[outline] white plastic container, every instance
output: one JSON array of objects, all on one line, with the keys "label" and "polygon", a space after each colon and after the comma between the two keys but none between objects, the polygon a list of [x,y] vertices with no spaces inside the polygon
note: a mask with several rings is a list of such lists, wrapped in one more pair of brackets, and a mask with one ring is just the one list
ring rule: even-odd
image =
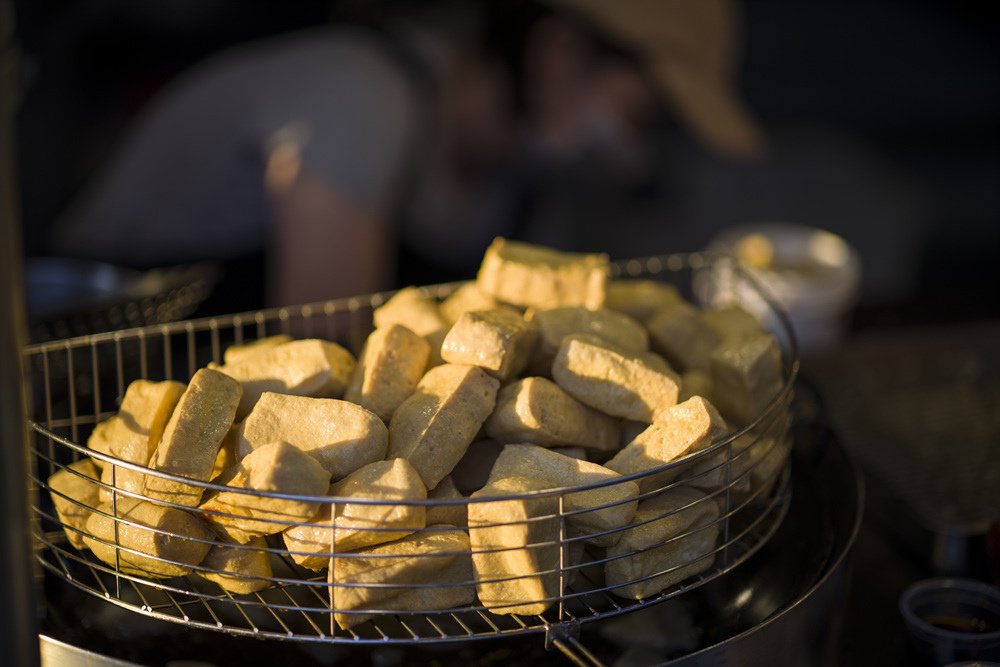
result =
[{"label": "white plastic container", "polygon": [[[789,223],[754,223],[728,229],[714,238],[707,250],[736,257],[747,271],[762,283],[789,315],[801,348],[806,351],[829,348],[838,342],[849,324],[849,313],[857,302],[861,275],[861,265],[856,251],[841,237],[821,229]],[[756,309],[753,300],[740,295],[740,301],[751,310],[766,311],[764,303]],[[725,276],[714,276],[716,282],[725,280]]]}]

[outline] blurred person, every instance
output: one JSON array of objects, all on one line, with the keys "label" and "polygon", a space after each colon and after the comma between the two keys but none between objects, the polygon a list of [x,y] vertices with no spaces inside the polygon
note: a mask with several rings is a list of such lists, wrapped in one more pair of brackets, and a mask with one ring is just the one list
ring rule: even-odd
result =
[{"label": "blurred person", "polygon": [[360,3],[377,19],[286,34],[218,54],[175,81],[149,106],[112,163],[69,208],[56,226],[52,245],[59,253],[143,266],[240,257],[266,248],[269,302],[292,303],[370,292],[396,285],[395,266],[415,261],[466,276],[491,238],[501,233],[568,248],[589,238],[574,217],[603,192],[639,187],[662,171],[653,137],[665,107],[705,149],[727,160],[743,161],[763,154],[761,132],[734,90],[739,17],[729,0],[553,0],[545,4],[530,2]]}]

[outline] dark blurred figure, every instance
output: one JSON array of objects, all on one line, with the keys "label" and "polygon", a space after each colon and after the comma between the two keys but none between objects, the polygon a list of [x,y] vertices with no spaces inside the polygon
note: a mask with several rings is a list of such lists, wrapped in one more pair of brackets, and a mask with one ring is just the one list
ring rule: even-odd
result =
[{"label": "dark blurred figure", "polygon": [[[139,267],[211,256],[245,268],[234,284],[252,286],[261,277],[260,250],[269,247],[271,277],[288,276],[302,288],[272,288],[272,301],[295,301],[406,283],[468,277],[488,239],[497,232],[571,249],[603,249],[618,257],[700,249],[721,229],[747,221],[791,221],[828,228],[858,247],[864,266],[863,301],[878,304],[920,299],[932,292],[982,305],[969,288],[997,273],[978,258],[996,248],[997,189],[986,185],[997,172],[995,136],[983,132],[998,109],[997,50],[985,48],[994,28],[974,1],[946,8],[936,3],[759,1],[745,5],[746,30],[731,3],[558,1],[518,2],[341,2],[334,25],[252,42],[210,58],[175,81],[145,109],[107,172],[94,168],[100,159],[80,160],[64,154],[31,152],[24,190],[38,190],[31,177],[76,165],[76,173],[97,175],[61,221],[62,241],[43,250],[103,258]],[[317,22],[317,2],[298,4],[279,21],[267,3],[214,1],[186,13],[230,17],[215,30],[215,48]],[[733,85],[741,50],[747,54],[748,98],[768,122],[764,158],[747,161],[763,144]],[[136,52],[186,53],[189,61],[210,50],[204,27],[191,38]],[[36,137],[54,125],[44,118],[63,98],[49,86],[48,104],[29,94]],[[63,197],[34,196],[28,220],[41,228],[63,206]],[[175,139],[151,139],[173,113]],[[198,232],[182,254],[176,246],[192,227]],[[117,67],[125,69],[133,51],[118,49]],[[113,132],[97,133],[97,147],[113,145]],[[329,224],[331,206],[353,223]],[[282,216],[326,237],[298,233]],[[744,148],[723,148],[727,130]],[[104,19],[121,3],[103,0]],[[321,226],[305,221],[306,211],[326,221]],[[334,181],[343,193],[320,192]],[[231,308],[256,307],[254,302],[231,302]],[[147,237],[158,226],[168,234]],[[275,230],[293,233],[284,242]]]},{"label": "dark blurred figure", "polygon": [[653,139],[659,104],[666,104],[702,144],[728,159],[756,158],[763,152],[762,136],[734,91],[738,20],[733,4],[725,0],[679,2],[562,0],[544,5],[531,2],[358,3],[361,19],[247,44],[207,60],[171,84],[150,104],[111,165],[70,207],[53,232],[56,252],[129,264],[152,265],[241,256],[268,247],[270,300],[289,303],[391,287],[397,247],[403,248],[404,267],[418,263],[467,274],[490,239],[499,234],[526,237],[564,247],[592,240],[574,215],[577,204],[595,196],[651,186],[661,167]]}]

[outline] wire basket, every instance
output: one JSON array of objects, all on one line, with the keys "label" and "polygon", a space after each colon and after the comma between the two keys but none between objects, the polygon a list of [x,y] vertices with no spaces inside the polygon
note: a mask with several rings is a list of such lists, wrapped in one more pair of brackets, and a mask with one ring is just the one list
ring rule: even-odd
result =
[{"label": "wire basket", "polygon": [[[783,388],[754,420],[695,454],[652,470],[587,485],[486,497],[398,501],[269,493],[189,480],[118,459],[82,446],[97,423],[112,415],[128,384],[134,379],[187,380],[208,362],[220,362],[224,347],[279,333],[334,340],[357,353],[371,329],[372,311],[391,295],[384,294],[112,332],[35,345],[26,348],[26,364],[37,400],[31,417],[36,554],[46,571],[108,602],[159,619],[232,634],[312,642],[390,643],[447,642],[544,632],[549,643],[573,642],[579,624],[636,610],[682,594],[733,569],[759,549],[777,529],[789,505],[789,406],[798,363],[794,338],[787,320],[758,285],[729,259],[697,254],[654,257],[613,264],[611,276],[652,278],[673,283],[687,296],[713,306],[739,299],[749,291],[768,309],[761,314],[783,347]],[[117,485],[117,470],[159,477],[218,492],[315,505],[317,514],[307,522],[259,516],[271,537],[242,546],[147,521],[129,511],[139,501],[187,512],[192,508],[147,498]],[[113,468],[111,483],[95,481],[111,498],[100,507],[85,506],[47,485],[52,474],[87,456]],[[179,561],[147,545],[171,542],[229,548],[234,555],[266,561],[266,574],[223,569],[208,562]],[[352,525],[377,547],[338,550],[343,518],[349,505],[356,516],[392,512],[426,516],[422,531],[401,530],[397,523]],[[104,518],[111,532],[94,534],[62,524],[50,498],[54,497]],[[297,527],[316,527],[323,543],[292,549],[278,532]],[[113,551],[112,565],[69,543],[74,534]],[[622,526],[601,521],[635,502],[643,503]],[[242,595],[215,584],[206,577],[253,585]],[[458,283],[424,288],[427,294],[441,299],[458,287]],[[300,565],[307,556],[326,565],[324,573]],[[615,490],[637,483],[642,492],[625,497]],[[184,570],[178,577],[152,573],[160,568]],[[67,369],[65,376],[54,386],[54,367]],[[430,514],[449,523],[431,523]],[[221,517],[239,517],[221,509]]]}]

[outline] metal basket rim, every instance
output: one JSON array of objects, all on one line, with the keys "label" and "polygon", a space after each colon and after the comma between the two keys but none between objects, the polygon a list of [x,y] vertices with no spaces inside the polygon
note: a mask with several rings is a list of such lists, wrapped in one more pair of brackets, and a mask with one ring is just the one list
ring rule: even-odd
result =
[{"label": "metal basket rim", "polygon": [[[684,269],[701,270],[717,262],[725,262],[762,297],[780,323],[787,341],[787,359],[783,365],[783,386],[762,411],[747,424],[716,439],[706,447],[663,465],[638,472],[580,485],[556,487],[513,494],[447,499],[380,499],[306,495],[252,490],[188,478],[119,459],[109,454],[92,450],[56,433],[34,420],[26,420],[33,430],[79,453],[103,461],[107,464],[199,488],[206,492],[234,492],[250,496],[326,504],[393,505],[436,507],[445,506],[465,506],[476,503],[537,499],[589,491],[649,478],[684,466],[697,458],[708,456],[754,430],[771,417],[790,399],[800,366],[797,340],[790,319],[775,298],[759,280],[731,256],[708,252],[672,254],[622,260],[611,263],[611,275],[620,279],[645,270],[652,272],[667,270],[675,274]],[[347,297],[297,306],[287,306],[88,335],[25,346],[24,356],[44,354],[51,350],[68,350],[152,335],[183,333],[218,328],[223,320],[231,322],[231,326],[240,326],[244,323],[263,322],[272,318],[287,319],[291,310],[297,309],[306,317],[314,310],[325,313],[336,312],[337,308],[355,311],[384,303],[396,291],[386,291],[361,296]],[[468,281],[457,281],[419,287],[430,295],[438,296],[453,290]],[[169,502],[153,501],[170,507]],[[192,508],[176,505],[184,510]]]}]

